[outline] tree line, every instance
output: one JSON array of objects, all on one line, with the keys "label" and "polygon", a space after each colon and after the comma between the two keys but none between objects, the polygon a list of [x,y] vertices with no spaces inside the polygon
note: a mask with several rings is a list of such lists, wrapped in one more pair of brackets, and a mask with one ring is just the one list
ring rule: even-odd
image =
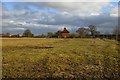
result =
[{"label": "tree line", "polygon": [[[69,33],[69,38],[97,38],[95,37],[102,38],[113,38],[114,36],[115,39],[119,39],[120,37],[120,28],[117,26],[114,28],[112,34],[106,33],[102,34],[101,35],[99,31],[97,31],[97,27],[94,25],[89,25],[87,28],[83,27],[77,29],[76,32],[77,33]],[[24,31],[22,35],[22,37],[27,37],[42,38],[47,38],[45,37],[50,38],[60,38],[61,34],[61,31],[59,30],[56,32],[48,32],[46,36],[46,34],[42,34],[35,36],[30,29],[28,29]]]},{"label": "tree line", "polygon": [[[76,33],[71,33],[69,34],[69,38],[93,38],[98,37],[105,38],[109,38],[115,36],[113,37],[118,38],[120,34],[120,29],[116,26],[113,31],[112,33],[114,34],[110,34],[106,32],[105,34],[101,34],[99,33],[101,32],[97,31],[97,27],[93,25],[89,25],[88,28],[82,27],[83,28],[78,28],[78,30],[76,30]],[[24,37],[30,37],[45,38],[45,37],[52,38],[59,38],[61,35],[61,31],[60,30],[56,32],[48,32],[47,35],[43,34],[37,36],[33,36],[35,35],[28,29],[24,31],[23,36]]]}]

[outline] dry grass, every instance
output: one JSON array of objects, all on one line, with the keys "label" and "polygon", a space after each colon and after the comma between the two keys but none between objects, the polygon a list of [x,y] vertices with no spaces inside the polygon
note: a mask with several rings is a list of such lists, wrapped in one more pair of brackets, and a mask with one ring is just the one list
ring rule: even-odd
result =
[{"label": "dry grass", "polygon": [[13,38],[5,38],[7,39],[3,39],[2,48],[3,46],[3,55],[3,78],[7,77],[8,78],[45,78],[49,77],[56,78],[77,78],[84,79],[103,78],[109,79],[114,78],[119,78],[118,74],[119,72],[118,71],[120,68],[118,67],[120,58],[119,59],[118,49],[119,49],[117,45],[118,43],[117,41],[104,39],[103,40],[99,39],[49,39],[29,38],[17,38],[19,39]]}]

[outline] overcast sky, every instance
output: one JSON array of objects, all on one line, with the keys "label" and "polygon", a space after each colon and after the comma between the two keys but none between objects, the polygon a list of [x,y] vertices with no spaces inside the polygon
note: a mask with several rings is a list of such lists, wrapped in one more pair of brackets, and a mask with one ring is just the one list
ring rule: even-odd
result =
[{"label": "overcast sky", "polygon": [[[51,31],[55,32],[56,31],[61,30],[65,27],[71,32],[75,32],[78,28],[82,27],[86,27],[90,25],[94,25],[98,28],[96,29],[102,33],[106,32],[110,32],[112,31],[114,27],[118,25],[118,0],[115,1],[117,2],[111,2],[114,0],[101,0],[97,2],[95,1],[97,0],[92,0],[92,2],[86,2],[86,0],[83,0],[83,2],[74,2],[76,0],[69,0],[73,2],[37,2],[35,2],[39,0],[31,0],[32,2],[25,0],[28,2],[2,2],[2,10],[2,14],[0,14],[1,17],[2,15],[2,32],[5,33],[9,32],[13,34],[19,33],[22,34],[26,29],[30,29],[33,33],[37,35],[43,33],[51,32]],[[16,0],[12,0],[10,1],[14,1]]]}]

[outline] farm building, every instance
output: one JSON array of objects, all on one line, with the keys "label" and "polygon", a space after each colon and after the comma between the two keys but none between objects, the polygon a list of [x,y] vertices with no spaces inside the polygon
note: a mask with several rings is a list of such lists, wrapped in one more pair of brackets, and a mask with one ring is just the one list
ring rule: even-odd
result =
[{"label": "farm building", "polygon": [[0,34],[0,37],[22,37],[22,35],[18,34],[11,34],[7,33],[5,34]]},{"label": "farm building", "polygon": [[63,31],[61,31],[61,37],[65,38],[69,37],[69,32],[65,27]]},{"label": "farm building", "polygon": [[11,37],[22,37],[22,35],[18,34],[12,34]]},{"label": "farm building", "polygon": [[0,34],[0,37],[11,37],[12,35],[8,33],[6,34]]}]

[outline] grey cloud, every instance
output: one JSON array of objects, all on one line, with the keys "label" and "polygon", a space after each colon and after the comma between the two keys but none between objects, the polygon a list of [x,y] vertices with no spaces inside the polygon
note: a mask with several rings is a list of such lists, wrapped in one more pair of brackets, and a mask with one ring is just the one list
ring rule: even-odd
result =
[{"label": "grey cloud", "polygon": [[[8,32],[10,31],[9,28],[14,29],[12,30],[16,32],[16,29],[18,32],[18,28],[22,33],[23,29],[22,28],[28,28],[32,29],[34,33],[38,34],[40,31],[41,33],[43,32],[45,33],[51,31],[57,31],[58,29],[58,27],[64,26],[68,26],[71,30],[72,31],[76,31],[74,30],[80,27],[85,27],[92,24],[97,26],[99,30],[99,31],[103,32],[108,31],[112,31],[113,27],[117,25],[117,17],[110,16],[110,13],[106,14],[99,13],[101,8],[102,7],[100,6],[104,4],[96,4],[97,5],[99,6],[95,8],[95,11],[96,12],[97,12],[101,15],[96,15],[94,16],[89,14],[94,10],[93,8],[89,13],[89,10],[87,15],[87,11],[89,6],[90,8],[90,4],[87,3],[86,6],[87,6],[86,9],[82,3],[78,3],[77,4],[81,4],[81,8],[79,5],[73,5],[69,3],[66,4],[68,5],[62,4],[65,6],[62,6],[58,3],[52,4],[54,3],[29,3],[25,2],[27,3],[14,3],[14,10],[8,10],[4,8],[3,11],[3,21],[7,21],[5,20],[9,19],[9,21],[3,23],[3,33],[4,31]],[[58,13],[51,12],[47,11],[39,11],[44,8],[49,9],[47,8],[52,8],[58,11]],[[33,6],[37,8],[38,10],[33,11],[30,7],[31,6]],[[9,23],[10,20],[12,20],[15,22],[13,23]],[[85,16],[79,15],[81,14],[85,14]],[[18,24],[21,24],[21,26],[18,26]],[[92,6],[92,8],[95,7],[95,6]],[[104,5],[105,6],[106,2]],[[95,3],[93,4],[95,5]],[[25,21],[25,25],[24,23]],[[100,10],[97,10],[98,9]],[[37,25],[34,25],[35,24]],[[21,28],[21,31],[20,29]]]}]

